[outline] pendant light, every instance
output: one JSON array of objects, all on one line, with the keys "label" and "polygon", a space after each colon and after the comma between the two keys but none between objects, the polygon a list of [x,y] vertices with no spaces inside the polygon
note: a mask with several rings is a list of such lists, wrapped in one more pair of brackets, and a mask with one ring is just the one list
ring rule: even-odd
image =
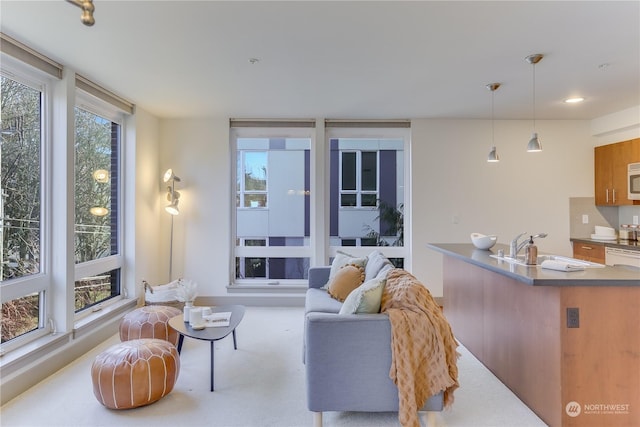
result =
[{"label": "pendant light", "polygon": [[535,74],[535,65],[543,58],[543,54],[531,54],[524,59],[533,66],[533,131],[532,136],[527,146],[527,152],[537,152],[542,151],[541,144],[538,139],[538,135],[535,129],[535,81],[536,83]]},{"label": "pendant light", "polygon": [[[494,113],[494,99],[495,91],[500,87],[500,83],[491,83],[486,85],[486,88],[492,92],[491,114],[492,126],[492,144],[495,144],[495,136]],[[493,145],[487,159],[487,162],[494,163],[500,161],[495,145]]]}]

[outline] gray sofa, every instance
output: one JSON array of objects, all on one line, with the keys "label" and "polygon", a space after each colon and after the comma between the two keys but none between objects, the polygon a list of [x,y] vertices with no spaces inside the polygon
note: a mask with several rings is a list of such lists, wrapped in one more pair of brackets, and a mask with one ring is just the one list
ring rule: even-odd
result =
[{"label": "gray sofa", "polygon": [[[328,282],[331,266],[309,268],[309,287],[306,293],[305,312],[304,359],[306,375],[307,408],[314,413],[314,427],[322,426],[322,411],[385,412],[399,411],[398,390],[389,376],[391,361],[391,326],[388,316],[382,313],[366,314],[339,314],[342,303],[331,297],[325,289],[320,289]],[[368,262],[365,281],[382,274],[386,276],[387,271],[394,266],[380,252],[374,251],[368,256],[376,262]],[[442,411],[444,394],[440,393],[428,399],[421,411]]]}]

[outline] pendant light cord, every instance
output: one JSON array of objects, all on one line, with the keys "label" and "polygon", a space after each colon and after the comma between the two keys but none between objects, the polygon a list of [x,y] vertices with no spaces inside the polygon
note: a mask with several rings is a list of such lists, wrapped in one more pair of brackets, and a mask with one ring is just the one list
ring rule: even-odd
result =
[{"label": "pendant light cord", "polygon": [[535,67],[536,65],[534,61],[533,66],[533,74],[532,72],[533,78],[533,83],[532,88],[533,86],[533,110],[532,114],[533,120],[533,131],[535,134],[536,128],[536,89],[535,84],[536,86],[535,71]]}]

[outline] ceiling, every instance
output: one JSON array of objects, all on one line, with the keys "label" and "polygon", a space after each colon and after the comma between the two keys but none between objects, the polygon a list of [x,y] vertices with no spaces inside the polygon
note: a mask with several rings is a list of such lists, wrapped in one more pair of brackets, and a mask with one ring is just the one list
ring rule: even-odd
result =
[{"label": "ceiling", "polygon": [[[362,119],[429,118],[475,119],[491,117],[492,93],[484,86],[495,81],[503,85],[493,94],[495,119],[532,119],[534,68],[523,59],[532,53],[544,53],[544,59],[535,66],[535,118],[540,119],[591,119],[640,105],[640,1],[501,1],[495,2],[473,1],[351,1],[135,1],[95,0],[95,26],[85,27],[80,20],[80,9],[63,1],[1,0],[1,31],[111,90],[159,117],[312,118],[316,117]],[[566,97],[584,96],[584,103],[570,105],[563,102]]]}]

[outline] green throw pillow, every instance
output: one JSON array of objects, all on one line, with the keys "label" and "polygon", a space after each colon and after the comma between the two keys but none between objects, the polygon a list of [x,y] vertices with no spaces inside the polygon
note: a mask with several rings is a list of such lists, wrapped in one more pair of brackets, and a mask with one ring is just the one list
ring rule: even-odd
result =
[{"label": "green throw pillow", "polygon": [[361,285],[350,293],[345,300],[340,310],[339,314],[378,313],[380,310],[381,300],[384,287],[386,283],[386,278],[382,277],[378,277],[368,281]]}]

